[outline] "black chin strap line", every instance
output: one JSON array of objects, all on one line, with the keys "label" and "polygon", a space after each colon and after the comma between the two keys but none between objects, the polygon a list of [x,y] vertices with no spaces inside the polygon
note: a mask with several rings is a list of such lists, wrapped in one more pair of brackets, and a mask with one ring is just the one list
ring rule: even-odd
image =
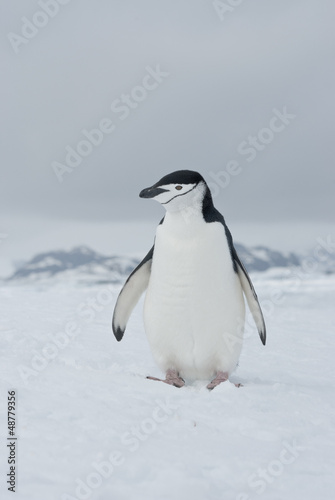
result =
[{"label": "black chin strap line", "polygon": [[189,193],[196,188],[198,184],[196,184],[193,188],[186,192],[175,196],[168,201],[164,203],[160,203],[163,204],[161,205],[166,204],[170,202],[176,198],[182,196],[183,196]]}]

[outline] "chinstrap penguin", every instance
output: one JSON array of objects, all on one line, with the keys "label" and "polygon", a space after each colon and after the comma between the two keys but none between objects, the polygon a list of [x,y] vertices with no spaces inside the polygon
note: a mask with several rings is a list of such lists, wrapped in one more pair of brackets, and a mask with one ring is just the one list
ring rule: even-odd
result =
[{"label": "chinstrap penguin", "polygon": [[266,330],[263,315],[252,283],[234,248],[232,237],[223,217],[214,207],[210,191],[203,177],[197,171],[181,170],[167,175],[151,187],[140,191],[140,198],[153,198],[165,207],[166,213],[157,228],[154,245],[145,257],[128,278],[118,297],[114,310],[112,326],[115,337],[119,342],[122,338],[130,315],[141,295],[146,290],[144,309],[144,326],[154,359],[166,376],[164,382],[181,388],[185,383],[184,379],[212,379],[206,388],[211,389],[228,379],[237,364],[242,347],[245,313],[244,294],[258,329],[261,340],[265,346]]}]

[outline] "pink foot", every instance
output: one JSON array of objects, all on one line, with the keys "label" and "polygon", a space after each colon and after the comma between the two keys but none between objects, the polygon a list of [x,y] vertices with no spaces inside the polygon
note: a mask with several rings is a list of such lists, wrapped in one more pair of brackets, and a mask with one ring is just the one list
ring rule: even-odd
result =
[{"label": "pink foot", "polygon": [[[209,390],[213,390],[219,384],[228,380],[228,373],[226,372],[219,371],[216,376],[207,386],[207,387]],[[237,387],[242,387],[244,386],[240,383],[235,383],[237,384],[233,384]]]},{"label": "pink foot", "polygon": [[219,371],[214,379],[207,385],[207,389],[211,390],[213,389],[221,383],[227,381],[228,379],[228,373],[226,372]]},{"label": "pink foot", "polygon": [[184,386],[185,385],[185,381],[181,378],[176,370],[169,369],[166,373],[166,377],[165,380],[154,377],[148,376],[145,378],[152,380],[161,381],[170,385],[172,385],[179,388]]}]

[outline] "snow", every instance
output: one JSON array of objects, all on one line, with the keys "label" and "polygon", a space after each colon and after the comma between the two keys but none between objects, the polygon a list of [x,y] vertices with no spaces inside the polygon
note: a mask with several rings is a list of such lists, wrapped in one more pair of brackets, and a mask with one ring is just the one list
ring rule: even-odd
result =
[{"label": "snow", "polygon": [[[42,261],[43,262],[38,262],[38,267],[45,267],[54,266],[54,265],[58,266],[61,264],[59,259],[57,259],[54,257],[49,256]],[[36,267],[36,263],[34,263],[26,266],[32,268]]]},{"label": "snow", "polygon": [[142,325],[142,300],[132,315],[123,342],[117,343],[111,332],[111,314],[120,286],[112,285],[81,286],[65,282],[19,285],[1,285],[0,290],[1,312],[0,343],[1,414],[0,483],[1,498],[14,498],[7,490],[6,403],[8,390],[15,389],[17,393],[17,483],[16,500],[68,499],[119,500],[186,500],[251,500],[261,498],[267,500],[334,499],[334,431],[335,276],[312,275],[300,280],[278,273],[259,273],[253,277],[257,292],[265,311],[268,334],[267,347],[262,346],[255,328],[248,326],[240,363],[231,380],[244,384],[240,389],[227,382],[209,392],[199,380],[181,389],[146,379],[146,375],[162,376],[151,356]]}]

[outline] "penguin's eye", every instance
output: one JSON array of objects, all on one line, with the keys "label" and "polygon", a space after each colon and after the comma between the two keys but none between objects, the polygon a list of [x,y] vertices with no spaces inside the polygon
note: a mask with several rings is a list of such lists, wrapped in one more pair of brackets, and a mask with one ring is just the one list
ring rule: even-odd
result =
[{"label": "penguin's eye", "polygon": [[183,186],[179,185],[174,188],[179,191],[180,189],[181,191],[182,187]]}]

